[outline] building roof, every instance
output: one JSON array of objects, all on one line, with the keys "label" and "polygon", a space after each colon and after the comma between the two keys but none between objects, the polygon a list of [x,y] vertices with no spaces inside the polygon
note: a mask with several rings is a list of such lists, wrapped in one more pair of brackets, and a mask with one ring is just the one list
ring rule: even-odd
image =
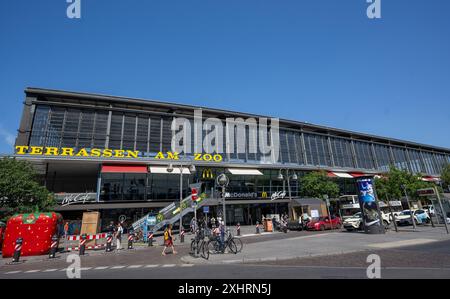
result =
[{"label": "building roof", "polygon": [[[182,104],[145,99],[108,95],[67,91],[29,87],[25,89],[26,96],[47,97],[85,101],[102,102],[111,104],[128,105],[135,105],[153,107],[166,110],[166,112],[176,114],[177,112],[192,111],[195,109],[201,109],[204,114],[212,114],[223,117],[262,118],[269,118],[272,116],[267,116],[206,107]],[[298,121],[283,119],[279,119],[280,123],[280,127],[300,128],[309,131],[321,133],[328,133],[344,137],[350,137],[364,141],[368,141],[386,143],[393,145],[404,146],[410,146],[427,150],[443,152],[450,154],[450,149],[414,142],[404,140],[345,130]]]}]

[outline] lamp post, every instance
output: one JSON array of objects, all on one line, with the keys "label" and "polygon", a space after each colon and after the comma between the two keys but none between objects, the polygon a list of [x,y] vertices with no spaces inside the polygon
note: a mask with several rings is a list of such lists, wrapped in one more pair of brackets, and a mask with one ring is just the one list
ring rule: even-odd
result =
[{"label": "lamp post", "polygon": [[285,178],[286,178],[288,186],[289,204],[289,214],[292,214],[293,217],[292,198],[290,182],[291,179],[295,181],[299,180],[298,179],[298,177],[295,171],[294,170],[292,175],[290,175],[290,169],[284,169],[285,173],[285,175],[282,174],[283,169],[280,169],[278,177],[277,176],[278,179],[283,181],[283,190],[284,192],[285,184]]},{"label": "lamp post", "polygon": [[416,227],[413,211],[411,209],[409,199],[406,188],[406,186],[402,184],[401,187],[403,190],[406,197],[408,208],[410,212],[410,215],[414,231],[416,228]]},{"label": "lamp post", "polygon": [[[181,241],[182,232],[183,228],[182,220],[183,212],[182,208],[183,194],[183,174],[184,166],[189,166],[187,165],[185,165],[181,164],[176,166],[180,171],[180,190],[179,188],[180,194],[180,200],[179,204],[180,212],[180,216],[179,235]],[[196,170],[195,165],[191,164],[190,163],[189,168],[190,173],[195,173]],[[173,164],[169,164],[167,170],[170,174],[171,173],[173,172],[174,168]]]},{"label": "lamp post", "polygon": [[216,178],[216,184],[222,188],[222,206],[223,214],[224,228],[226,232],[226,210],[225,195],[226,187],[228,186],[229,182],[229,178],[223,173]]}]

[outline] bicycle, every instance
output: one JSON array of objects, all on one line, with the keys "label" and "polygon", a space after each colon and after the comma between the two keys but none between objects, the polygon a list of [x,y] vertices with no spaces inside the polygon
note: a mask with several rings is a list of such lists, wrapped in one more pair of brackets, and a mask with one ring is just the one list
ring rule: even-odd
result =
[{"label": "bicycle", "polygon": [[201,231],[197,230],[197,234],[196,234],[195,238],[192,239],[191,244],[191,252],[195,255],[201,254],[201,257],[208,260],[209,258],[209,252],[207,248],[207,243],[205,240],[205,236],[203,230]]},{"label": "bicycle", "polygon": [[[215,254],[219,253],[224,254],[226,249],[228,249],[231,253],[236,254],[241,250],[242,250],[242,241],[238,239],[233,237],[229,231],[228,230],[228,235],[226,239],[224,241],[222,245],[219,236],[215,236],[211,238],[208,242],[207,249],[208,247],[208,252],[211,254]],[[240,248],[238,250],[238,247],[235,241],[236,239],[239,244]]]}]

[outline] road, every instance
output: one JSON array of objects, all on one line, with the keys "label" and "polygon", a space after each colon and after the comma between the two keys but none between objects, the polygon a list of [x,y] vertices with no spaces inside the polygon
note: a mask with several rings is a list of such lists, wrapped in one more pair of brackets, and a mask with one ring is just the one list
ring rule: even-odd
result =
[{"label": "road", "polygon": [[[89,279],[106,278],[115,278],[128,279],[135,278],[172,279],[186,279],[190,278],[203,279],[278,279],[295,278],[344,279],[351,278],[362,279],[367,278],[366,270],[368,265],[366,259],[369,254],[378,254],[381,259],[381,278],[387,279],[396,278],[412,279],[419,278],[450,278],[450,240],[427,244],[411,246],[392,249],[385,249],[319,257],[306,258],[262,263],[220,265],[184,264],[179,261],[179,256],[170,256],[161,263],[148,263],[148,250],[136,251],[132,259],[108,256],[104,255],[109,262],[104,264],[96,258],[94,263],[85,256],[81,271],[81,278]],[[67,278],[65,261],[60,261],[44,263],[42,262],[11,266],[1,266],[0,271],[0,279],[35,278],[44,279]],[[160,248],[153,249],[159,252]]]}]

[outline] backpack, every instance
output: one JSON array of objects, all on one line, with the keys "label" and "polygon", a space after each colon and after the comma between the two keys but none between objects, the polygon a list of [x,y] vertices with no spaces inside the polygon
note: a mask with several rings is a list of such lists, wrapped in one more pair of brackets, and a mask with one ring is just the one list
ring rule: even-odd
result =
[{"label": "backpack", "polygon": [[165,241],[169,240],[169,234],[168,230],[165,230],[164,233],[164,239]]}]

